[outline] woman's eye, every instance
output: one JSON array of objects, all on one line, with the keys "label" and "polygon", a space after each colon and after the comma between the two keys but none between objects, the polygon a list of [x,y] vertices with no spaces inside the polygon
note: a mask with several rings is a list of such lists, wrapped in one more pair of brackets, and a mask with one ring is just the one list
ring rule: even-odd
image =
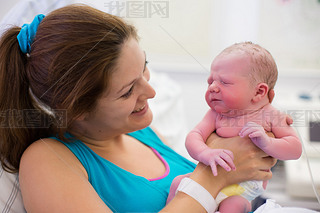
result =
[{"label": "woman's eye", "polygon": [[132,95],[133,89],[133,85],[128,92],[121,96],[122,98],[126,98],[130,97],[131,93]]},{"label": "woman's eye", "polygon": [[145,73],[146,68],[149,62],[146,60],[144,66],[143,73]]}]

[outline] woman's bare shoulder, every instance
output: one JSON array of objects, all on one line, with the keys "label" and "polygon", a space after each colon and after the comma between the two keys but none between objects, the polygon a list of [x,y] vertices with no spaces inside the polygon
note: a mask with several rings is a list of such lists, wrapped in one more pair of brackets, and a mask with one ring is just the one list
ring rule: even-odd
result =
[{"label": "woman's bare shoulder", "polygon": [[29,169],[28,167],[40,166],[42,165],[50,169],[51,165],[59,164],[63,164],[67,167],[74,170],[78,170],[82,175],[87,176],[87,174],[84,168],[80,162],[72,152],[62,143],[56,140],[49,138],[43,138],[45,139],[40,139],[31,144],[25,151],[21,159],[20,166],[20,171],[26,167]]},{"label": "woman's bare shoulder", "polygon": [[62,143],[53,139],[45,138],[47,139],[40,139],[29,146],[22,156],[20,165],[19,174],[20,185],[25,207],[29,212],[42,212],[50,210],[49,212],[78,212],[85,209],[89,212],[106,212],[108,209],[99,197],[89,182],[86,171],[73,153]]}]

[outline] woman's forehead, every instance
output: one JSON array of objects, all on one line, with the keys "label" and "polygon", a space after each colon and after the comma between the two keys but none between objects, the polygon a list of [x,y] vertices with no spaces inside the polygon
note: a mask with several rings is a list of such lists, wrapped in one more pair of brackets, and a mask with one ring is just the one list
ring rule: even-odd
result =
[{"label": "woman's forehead", "polygon": [[140,76],[143,71],[145,64],[146,57],[144,51],[142,51],[138,43],[135,39],[129,39],[123,46],[123,48],[119,57],[115,71],[112,73],[111,78],[111,85],[110,91],[121,90],[122,87],[130,83]]}]

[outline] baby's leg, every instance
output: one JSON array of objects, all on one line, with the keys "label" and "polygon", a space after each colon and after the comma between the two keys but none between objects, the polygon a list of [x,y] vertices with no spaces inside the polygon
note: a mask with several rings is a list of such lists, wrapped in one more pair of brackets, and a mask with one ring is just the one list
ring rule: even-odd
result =
[{"label": "baby's leg", "polygon": [[183,178],[191,176],[190,175],[190,173],[184,175],[180,175],[174,178],[171,185],[168,197],[166,203],[167,204],[172,200],[176,193],[176,191],[180,183]]},{"label": "baby's leg", "polygon": [[231,196],[225,199],[220,203],[219,208],[219,212],[222,213],[246,213],[251,211],[251,203],[246,199],[240,196],[236,195],[237,196]]}]

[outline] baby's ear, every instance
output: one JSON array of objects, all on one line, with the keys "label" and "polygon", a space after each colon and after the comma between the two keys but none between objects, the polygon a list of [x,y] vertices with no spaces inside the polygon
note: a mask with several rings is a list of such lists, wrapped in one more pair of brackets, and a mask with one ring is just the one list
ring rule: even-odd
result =
[{"label": "baby's ear", "polygon": [[255,103],[260,101],[268,95],[268,92],[269,88],[267,84],[265,83],[260,83],[256,86],[255,91],[255,95],[252,100]]}]

